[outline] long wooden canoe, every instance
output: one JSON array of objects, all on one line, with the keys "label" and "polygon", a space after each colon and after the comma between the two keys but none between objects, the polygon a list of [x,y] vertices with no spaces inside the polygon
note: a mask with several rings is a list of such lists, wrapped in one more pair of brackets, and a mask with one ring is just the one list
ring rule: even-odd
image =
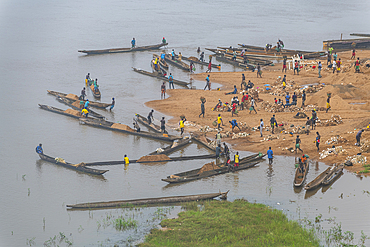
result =
[{"label": "long wooden canoe", "polygon": [[162,44],[144,46],[132,48],[116,48],[97,50],[78,50],[78,52],[85,53],[88,55],[94,54],[98,54],[117,53],[121,53],[138,51],[151,50],[158,49],[164,46],[166,46],[169,44],[167,43],[160,43]]},{"label": "long wooden canoe", "polygon": [[165,60],[166,62],[170,64],[186,71],[189,71],[190,73],[190,66],[182,61],[179,60],[175,58],[175,60],[172,60],[172,59],[171,55],[167,54],[166,53]]},{"label": "long wooden canoe", "polygon": [[191,133],[191,136],[192,140],[193,140],[198,143],[202,145],[210,150],[214,152],[216,152],[216,147],[212,145],[211,144],[211,140],[205,136],[195,134]]},{"label": "long wooden canoe", "polygon": [[[188,57],[182,56],[182,59],[190,62],[191,60],[194,63],[206,66],[210,65],[209,64],[208,62],[203,62],[198,59],[196,60],[191,59]],[[219,65],[211,63],[211,67],[221,69],[221,65]],[[177,55],[176,57],[178,57]]]},{"label": "long wooden canoe", "polygon": [[100,170],[87,167],[82,163],[80,164],[75,165],[67,162],[64,163],[59,161],[55,158],[44,154],[38,154],[41,159],[58,165],[61,166],[74,170],[91,174],[97,175],[101,175],[110,170]]},{"label": "long wooden canoe", "polygon": [[319,175],[313,180],[304,187],[307,190],[312,190],[316,188],[321,185],[323,181],[333,173],[335,169],[335,165],[329,167]]},{"label": "long wooden canoe", "polygon": [[101,93],[98,87],[96,91],[93,84],[92,84],[88,87],[91,89],[92,93],[95,98],[100,99],[101,97]]},{"label": "long wooden canoe", "polygon": [[[253,56],[249,56],[248,54],[244,55],[248,58],[247,60],[247,64],[252,64],[256,65],[259,64],[262,66],[270,65],[274,63],[271,60],[271,58],[266,59],[266,58],[257,57]],[[244,57],[240,56],[242,55],[237,55],[235,60],[231,59],[233,58],[233,53],[227,53],[226,51],[214,49],[207,49],[216,53],[216,56],[222,56],[229,60],[233,62],[243,63],[244,65]],[[283,57],[276,57],[273,59],[283,59]]]},{"label": "long wooden canoe", "polygon": [[[46,105],[40,104],[38,104],[41,109],[49,111],[63,115],[78,119],[82,118],[81,111],[79,111],[80,115],[78,116],[71,114],[66,112],[61,109],[54,107]],[[92,119],[89,115],[87,118],[88,119]]]},{"label": "long wooden canoe", "polygon": [[210,200],[215,198],[220,197],[226,198],[228,191],[226,192],[213,193],[205,194],[192,195],[182,196],[176,196],[164,197],[154,198],[138,199],[128,200],[112,201],[104,202],[86,203],[74,204],[66,205],[66,207],[74,209],[87,209],[112,208],[119,208],[132,206],[145,205],[157,205],[175,203],[179,203],[191,201]]},{"label": "long wooden canoe", "polygon": [[287,49],[283,48],[280,52],[278,52],[274,49],[277,47],[273,47],[266,52],[265,49],[265,47],[256,46],[241,44],[237,44],[240,46],[247,49],[248,50],[257,50],[262,51],[268,53],[279,53],[285,55],[287,55],[284,53],[292,53],[292,55],[294,55],[300,53],[302,54],[307,53],[311,53],[311,51],[295,50]]},{"label": "long wooden canoe", "polygon": [[306,161],[304,165],[304,173],[300,172],[299,167],[299,165],[296,169],[294,181],[294,186],[298,187],[302,186],[306,178],[309,168],[309,163]]},{"label": "long wooden canoe", "polygon": [[143,125],[149,129],[157,133],[161,133],[161,129],[160,126],[154,123],[153,122],[149,124],[149,123],[148,119],[143,116],[139,114],[135,114],[136,118],[136,119],[139,123]]},{"label": "long wooden canoe", "polygon": [[[79,101],[77,101],[64,97],[60,97],[59,94],[56,98],[58,101],[72,108],[72,109],[81,111],[82,109],[72,104]],[[104,119],[105,117],[102,115],[94,111],[89,108],[88,111],[90,116],[97,117],[95,118],[100,118]]]},{"label": "long wooden canoe", "polygon": [[[188,156],[170,157],[170,160],[164,160],[148,161],[138,162],[138,160],[130,160],[130,164],[135,163],[160,163],[165,162],[180,161],[191,160],[210,159],[215,159],[217,155],[213,154],[208,154],[210,155],[202,155]],[[118,165],[125,164],[125,161],[123,160],[119,160],[117,161],[106,161],[96,162],[86,163],[87,166],[95,166],[114,165]]]},{"label": "long wooden canoe", "polygon": [[246,64],[235,61],[234,61],[231,59],[227,58],[223,56],[216,56],[216,60],[219,61],[231,64],[237,67],[244,68],[242,69],[254,71],[255,70],[255,66],[250,64]]},{"label": "long wooden canoe", "polygon": [[323,41],[323,50],[328,50],[330,46],[331,47],[334,48],[335,51],[340,51],[356,49],[369,49],[370,47],[370,39],[368,38],[359,38],[357,39],[351,39],[335,40],[331,40]]},{"label": "long wooden canoe", "polygon": [[[112,104],[107,103],[103,103],[94,101],[89,101],[89,106],[96,108],[104,109],[112,105]],[[47,90],[48,93],[55,96],[65,97],[68,98],[67,96],[68,94],[55,91]],[[77,100],[75,97],[74,100]],[[83,101],[86,102],[86,100]],[[78,99],[77,95],[76,96]],[[71,99],[70,97],[69,99]]]},{"label": "long wooden canoe", "polygon": [[[163,81],[169,82],[167,81],[169,81],[168,77],[165,77],[161,75],[158,75],[158,73],[154,73],[146,71],[141,69],[133,68],[134,71],[139,73],[145,75],[149,76],[154,77]],[[188,87],[188,85],[191,83],[184,82],[179,80],[173,79],[173,83],[181,86]]]},{"label": "long wooden canoe", "polygon": [[144,131],[137,132],[136,130],[130,129],[126,129],[116,128],[112,127],[115,123],[103,120],[93,119],[80,118],[80,123],[83,124],[99,128],[107,129],[108,130],[122,132],[128,134],[144,137],[145,137],[158,140],[171,141],[171,142],[175,140],[180,138],[180,137],[168,135],[169,134],[157,133],[152,133]]},{"label": "long wooden canoe", "polygon": [[[167,178],[161,180],[170,183],[181,183],[188,182],[201,179],[204,178],[222,174],[227,173],[227,166],[225,166],[218,169],[207,171],[200,173],[201,168],[196,169],[176,174],[167,177]],[[239,167],[236,171],[247,169],[256,165],[260,162],[260,161],[265,155],[256,154],[244,158],[239,161]]]},{"label": "long wooden canoe", "polygon": [[162,149],[164,150],[159,152],[155,151],[149,154],[149,155],[164,154],[168,155],[169,154],[174,152],[182,148],[191,143],[191,139],[189,138],[185,139],[182,139],[176,140],[170,145]]},{"label": "long wooden canoe", "polygon": [[323,180],[322,184],[324,185],[328,185],[330,184],[340,176],[344,168],[344,164],[338,164],[334,169],[334,171],[328,176]]}]

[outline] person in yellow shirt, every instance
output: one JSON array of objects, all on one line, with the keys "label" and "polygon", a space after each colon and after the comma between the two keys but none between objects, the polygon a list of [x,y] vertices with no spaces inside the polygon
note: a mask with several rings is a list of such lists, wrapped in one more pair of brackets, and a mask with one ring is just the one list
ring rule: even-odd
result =
[{"label": "person in yellow shirt", "polygon": [[221,124],[224,125],[223,122],[222,117],[220,115],[219,113],[217,119],[218,129],[220,129]]},{"label": "person in yellow shirt", "polygon": [[88,115],[88,111],[85,107],[84,110],[83,108],[81,112],[83,117],[84,115],[87,119]]},{"label": "person in yellow shirt", "polygon": [[239,169],[239,154],[237,151],[236,154],[234,156],[234,172],[238,167]]},{"label": "person in yellow shirt", "polygon": [[185,118],[181,118],[180,122],[179,123],[180,128],[181,132],[181,135],[183,135],[184,129],[184,122],[187,120]]},{"label": "person in yellow shirt", "polygon": [[181,52],[179,52],[178,59],[180,61],[182,61],[182,56]]},{"label": "person in yellow shirt", "polygon": [[124,158],[125,165],[129,165],[129,159],[125,153],[123,160]]}]

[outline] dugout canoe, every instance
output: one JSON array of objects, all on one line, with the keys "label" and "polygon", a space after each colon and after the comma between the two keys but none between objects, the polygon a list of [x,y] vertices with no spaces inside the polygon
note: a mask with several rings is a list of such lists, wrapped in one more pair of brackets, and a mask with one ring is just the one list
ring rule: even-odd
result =
[{"label": "dugout canoe", "polygon": [[171,55],[167,54],[166,53],[165,60],[166,62],[174,66],[186,71],[190,72],[190,65],[187,64],[182,61],[179,60],[175,58],[175,60],[172,60],[172,59]]},{"label": "dugout canoe", "polygon": [[[259,57],[251,56],[248,54],[246,54],[245,57],[247,57],[247,64],[251,64],[255,65],[259,64],[262,66],[272,65],[274,63],[271,61],[271,57],[263,59],[264,58]],[[233,58],[233,53],[226,53],[226,51],[223,51],[215,49],[207,49],[214,52],[215,54],[216,52],[216,57],[219,56],[224,57],[230,61],[232,62],[236,62],[244,64],[244,57],[240,56],[242,55],[237,55],[235,60],[231,59]],[[279,59],[283,59],[283,57],[274,56],[276,57],[272,58],[276,60]]]},{"label": "dugout canoe", "polygon": [[122,125],[122,127],[126,127],[124,128],[119,128],[120,126],[114,127],[114,125],[118,125],[118,124],[111,122],[103,120],[96,119],[92,119],[80,118],[80,124],[83,124],[99,128],[107,129],[108,130],[122,132],[128,134],[144,137],[158,140],[169,141],[171,142],[175,140],[181,138],[176,136],[171,136],[167,134],[161,133],[154,133],[143,131],[138,132],[135,130],[126,125]]},{"label": "dugout canoe", "polygon": [[323,50],[328,50],[330,46],[331,47],[335,50],[333,51],[342,51],[356,49],[370,49],[370,39],[368,38],[359,38],[357,39],[351,39],[335,40],[331,40],[323,41]]},{"label": "dugout canoe", "polygon": [[328,176],[324,179],[322,183],[323,185],[327,185],[331,184],[335,180],[341,175],[344,168],[344,164],[338,164],[334,169],[334,171]]},{"label": "dugout canoe", "polygon": [[97,92],[95,89],[93,84],[92,84],[88,87],[90,88],[92,93],[95,98],[100,99],[101,97],[101,93],[99,89],[100,88],[97,88]]},{"label": "dugout canoe", "polygon": [[118,208],[134,206],[143,205],[159,205],[164,204],[179,203],[192,201],[209,200],[219,197],[226,198],[229,191],[225,192],[192,195],[182,196],[176,196],[164,197],[152,198],[138,199],[128,200],[112,201],[104,202],[86,203],[74,204],[66,205],[66,207],[73,209],[86,209],[91,210],[89,209],[110,208]]},{"label": "dugout canoe", "polygon": [[240,63],[236,61],[234,61],[223,56],[216,56],[216,60],[222,62],[223,62],[234,65],[234,66],[242,68],[245,70],[249,70],[253,71],[257,68],[253,65],[249,64]]},{"label": "dugout canoe", "polygon": [[[138,160],[130,160],[130,164],[135,163],[156,163],[165,162],[178,161],[191,160],[210,159],[215,159],[217,155],[213,154],[208,154],[210,155],[202,155],[190,156],[170,157],[169,156],[170,160],[149,161],[143,162],[138,162]],[[86,166],[95,166],[114,165],[121,165],[126,163],[122,160],[118,160],[120,161],[106,161],[96,162],[86,163]]]},{"label": "dugout canoe", "polygon": [[122,53],[129,52],[141,51],[158,49],[164,46],[166,46],[169,44],[167,43],[160,43],[162,44],[144,46],[132,48],[113,48],[109,49],[93,50],[78,50],[78,52],[82,53],[86,53],[87,55],[100,54]]},{"label": "dugout canoe", "polygon": [[299,53],[303,54],[306,53],[311,53],[310,51],[296,50],[286,49],[284,48],[279,52],[276,51],[276,46],[273,47],[266,52],[265,49],[265,47],[256,46],[241,44],[237,44],[240,46],[247,49],[247,50],[251,50],[262,51],[266,53],[282,53],[282,55],[288,55],[284,53],[292,53],[292,55],[295,55]]},{"label": "dugout canoe", "polygon": [[336,166],[334,165],[329,167],[319,175],[313,180],[304,187],[307,190],[312,190],[320,186],[325,179],[330,176],[331,176],[334,171]]},{"label": "dugout canoe", "polygon": [[[61,109],[54,107],[46,105],[40,104],[38,104],[41,109],[53,112],[59,114],[67,116],[74,118],[79,119],[82,117],[81,112],[82,111],[79,111],[80,115],[78,116],[71,114],[66,112]],[[85,117],[83,118],[89,119],[93,119],[89,116],[87,118]]]},{"label": "dugout canoe", "polygon": [[[181,183],[188,182],[201,179],[204,178],[222,174],[227,173],[228,173],[228,168],[227,166],[223,166],[218,169],[207,171],[200,173],[201,168],[196,169],[176,174],[168,176],[167,178],[161,180],[165,182],[172,183]],[[265,155],[261,154],[255,154],[244,158],[239,161],[239,167],[236,171],[243,170],[253,167],[258,164]]]},{"label": "dugout canoe", "polygon": [[161,129],[160,126],[152,122],[151,121],[150,125],[148,119],[143,116],[139,114],[135,114],[136,118],[136,119],[139,123],[143,125],[149,129],[157,133],[161,133]]},{"label": "dugout canoe", "polygon": [[191,136],[192,140],[193,140],[198,143],[202,145],[210,150],[214,152],[216,152],[216,147],[212,145],[211,144],[212,141],[210,139],[203,135],[199,135],[191,133]]},{"label": "dugout canoe", "polygon": [[161,59],[159,55],[155,54],[153,54],[153,58],[158,58],[159,63],[160,67],[166,70],[170,69],[169,68],[169,66],[166,62],[166,61]]},{"label": "dugout canoe", "polygon": [[180,139],[176,140],[170,145],[164,148],[163,147],[163,151],[158,151],[160,152],[155,151],[148,154],[150,155],[163,154],[166,154],[167,155],[180,149],[191,143],[191,139],[189,138],[185,138],[187,139]]},{"label": "dugout canoe", "polygon": [[[107,103],[103,103],[94,101],[89,101],[89,106],[96,108],[104,109],[111,106],[112,104]],[[47,90],[48,93],[54,96],[58,96],[59,95],[61,97],[65,97],[74,100],[78,100],[78,96],[77,95],[73,95],[76,97],[72,98],[67,97],[68,94],[55,91],[49,90]],[[86,100],[83,101],[86,102]]]},{"label": "dugout canoe", "polygon": [[102,175],[108,171],[110,170],[100,170],[87,167],[86,167],[84,163],[81,163],[76,165],[66,162],[64,163],[59,161],[55,158],[44,154],[38,154],[40,158],[41,159],[67,168],[78,171],[95,175]]},{"label": "dugout canoe", "polygon": [[304,165],[304,172],[302,173],[300,172],[299,167],[299,165],[296,169],[294,180],[293,184],[294,184],[295,187],[299,187],[302,186],[306,179],[309,168],[309,163],[306,161]]},{"label": "dugout canoe", "polygon": [[[59,102],[64,104],[72,108],[72,109],[81,111],[82,109],[79,107],[75,106],[76,105],[80,105],[79,104],[79,101],[72,100],[68,98],[62,97],[59,96],[59,94],[56,98]],[[95,112],[89,108],[88,109],[89,115],[94,117],[103,119],[106,118],[102,115],[96,112]],[[75,105],[73,105],[74,102],[75,104]],[[76,104],[75,101],[76,102],[78,103]]]},{"label": "dugout canoe", "polygon": [[[167,81],[169,81],[168,77],[165,77],[161,75],[158,75],[158,73],[154,73],[143,70],[142,69],[132,68],[135,72],[145,75],[149,76],[154,77],[163,81],[169,82]],[[184,82],[179,80],[173,79],[173,83],[184,87],[189,87],[187,86],[191,83]]]}]

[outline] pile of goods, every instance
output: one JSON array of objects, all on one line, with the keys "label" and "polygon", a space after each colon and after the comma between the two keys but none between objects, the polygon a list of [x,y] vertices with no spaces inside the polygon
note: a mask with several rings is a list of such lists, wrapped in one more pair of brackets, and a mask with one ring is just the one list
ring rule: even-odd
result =
[{"label": "pile of goods", "polygon": [[55,160],[57,163],[62,163],[66,164],[65,160],[62,158],[60,158],[56,157]]},{"label": "pile of goods", "polygon": [[136,130],[134,130],[128,126],[124,124],[116,123],[115,123],[110,127],[113,128],[118,129],[125,130],[133,132]]},{"label": "pile of goods", "polygon": [[370,142],[366,140],[362,143],[361,142],[361,146],[360,148],[361,152],[368,153],[370,150]]},{"label": "pile of goods", "polygon": [[325,142],[325,144],[329,145],[334,144],[339,144],[347,142],[348,140],[339,135],[332,137]]},{"label": "pile of goods", "polygon": [[241,132],[239,133],[232,133],[232,139],[236,139],[246,137],[250,135],[251,134],[249,134],[245,132]]},{"label": "pile of goods", "polygon": [[64,97],[75,100],[79,100],[78,96],[74,94],[68,94]]},{"label": "pile of goods", "polygon": [[163,154],[158,154],[160,155],[149,155],[141,157],[137,162],[147,162],[160,161],[164,161],[171,160],[167,155]]},{"label": "pile of goods", "polygon": [[214,162],[209,162],[211,163],[208,163],[202,166],[202,167],[198,173],[199,174],[203,173],[204,172],[213,170],[218,169],[220,168],[216,165],[215,164]]},{"label": "pile of goods", "polygon": [[362,164],[362,165],[366,164],[367,159],[365,159],[367,158],[361,155],[355,155],[353,156],[349,156],[345,159],[348,161],[349,161],[353,164]]},{"label": "pile of goods", "polygon": [[73,115],[79,117],[81,117],[81,113],[79,111],[71,109],[68,109],[64,111],[65,113]]},{"label": "pile of goods", "polygon": [[343,123],[342,118],[341,119],[340,115],[332,115],[330,119],[322,122],[320,122],[320,126],[335,126]]},{"label": "pile of goods", "polygon": [[341,147],[343,146],[337,146],[339,147],[329,148],[328,148],[319,153],[320,157],[319,159],[323,159],[330,155],[334,155],[347,154],[347,151],[346,150]]}]

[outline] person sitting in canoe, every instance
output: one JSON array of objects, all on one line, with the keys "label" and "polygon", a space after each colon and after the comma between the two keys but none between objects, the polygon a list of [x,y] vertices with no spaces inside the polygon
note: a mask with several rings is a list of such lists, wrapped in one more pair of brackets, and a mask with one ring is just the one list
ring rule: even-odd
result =
[{"label": "person sitting in canoe", "polygon": [[82,109],[81,113],[83,117],[84,115],[87,119],[88,116],[88,112],[89,113],[87,109],[86,108]]},{"label": "person sitting in canoe", "polygon": [[132,48],[135,48],[136,44],[136,41],[134,37],[133,40],[131,42]]},{"label": "person sitting in canoe", "polygon": [[36,152],[39,154],[43,154],[43,150],[41,142],[36,148]]},{"label": "person sitting in canoe", "polygon": [[162,42],[164,44],[168,43],[167,42],[165,38],[166,37],[163,37]]}]

